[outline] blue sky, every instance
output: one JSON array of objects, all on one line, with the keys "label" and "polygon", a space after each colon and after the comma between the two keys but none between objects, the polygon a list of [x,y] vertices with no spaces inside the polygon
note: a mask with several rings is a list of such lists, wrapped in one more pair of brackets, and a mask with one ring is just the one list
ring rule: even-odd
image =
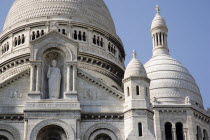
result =
[{"label": "blue sky", "polygon": [[[169,30],[169,44],[170,54],[179,61],[187,67],[190,72],[196,80],[200,88],[203,99],[204,104],[205,108],[210,107],[210,43],[207,41],[210,41],[210,7],[210,0],[164,0],[105,0],[106,3],[110,10],[115,23],[118,35],[120,36],[124,44],[125,50],[127,54],[126,59],[126,66],[131,58],[131,53],[134,48],[138,52],[138,57],[142,63],[146,63],[151,57],[152,53],[152,42],[150,32],[150,28],[152,20],[155,15],[155,7],[158,3],[161,9],[161,14],[165,19],[167,23]],[[13,0],[0,0],[0,29],[1,31],[8,11],[12,4]]]}]

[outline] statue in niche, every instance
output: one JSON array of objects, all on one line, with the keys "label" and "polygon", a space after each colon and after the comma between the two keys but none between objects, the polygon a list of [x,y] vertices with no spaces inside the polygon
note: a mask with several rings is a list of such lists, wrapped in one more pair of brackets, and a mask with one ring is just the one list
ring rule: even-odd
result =
[{"label": "statue in niche", "polygon": [[52,60],[52,66],[49,65],[47,76],[48,80],[49,94],[49,98],[52,99],[58,99],[60,94],[61,78],[61,74],[60,70],[57,66],[57,62],[56,60]]}]

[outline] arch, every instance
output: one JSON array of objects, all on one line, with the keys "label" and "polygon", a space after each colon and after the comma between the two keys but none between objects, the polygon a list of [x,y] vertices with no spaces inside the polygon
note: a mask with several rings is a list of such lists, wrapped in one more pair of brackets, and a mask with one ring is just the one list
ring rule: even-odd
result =
[{"label": "arch", "polygon": [[208,133],[204,128],[203,133],[203,140],[209,140],[208,135]]},{"label": "arch", "polygon": [[55,125],[48,125],[50,126],[46,126],[40,130],[37,136],[37,140],[44,140],[42,139],[49,140],[67,140],[67,137],[65,132],[64,129],[59,126]]},{"label": "arch", "polygon": [[172,124],[170,122],[166,122],[165,125],[165,140],[173,140],[172,133]]},{"label": "arch", "polygon": [[97,135],[101,134],[105,134],[109,135],[112,139],[113,140],[124,140],[119,129],[112,125],[107,123],[98,123],[100,124],[96,124],[92,126],[87,130],[83,136],[82,140],[94,140],[95,137],[97,137]]},{"label": "arch", "polygon": [[184,140],[183,128],[183,124],[181,122],[177,122],[179,123],[176,123],[176,134],[177,140]]},{"label": "arch", "polygon": [[10,140],[21,140],[20,134],[17,129],[16,129],[9,125],[4,124],[0,124],[0,136],[4,136]]},{"label": "arch", "polygon": [[202,140],[202,132],[200,127],[198,126],[195,128],[197,129],[196,136],[197,140]]},{"label": "arch", "polygon": [[139,86],[137,84],[136,89],[136,95],[140,95],[139,90]]},{"label": "arch", "polygon": [[37,137],[41,129],[47,126],[57,126],[61,127],[64,131],[67,137],[67,140],[73,140],[77,137],[75,137],[75,133],[73,129],[63,121],[55,119],[50,119],[52,120],[45,120],[39,123],[35,126],[31,132],[30,136],[30,140],[36,140]]},{"label": "arch", "polygon": [[138,122],[138,127],[139,137],[142,137],[143,135],[143,130],[141,129],[143,129],[141,121],[139,124]]},{"label": "arch", "polygon": [[44,46],[37,52],[36,57],[37,60],[41,60],[43,56],[44,52],[46,52],[46,50],[55,48],[59,50],[60,50],[65,53],[65,57],[66,57],[65,59],[69,61],[73,61],[74,57],[73,54],[70,49],[69,49],[65,46],[61,44],[55,43],[51,43],[53,44],[48,44]]},{"label": "arch", "polygon": [[112,140],[111,136],[110,136],[106,134],[102,133],[98,135],[93,139],[96,140],[102,140],[100,139],[108,140]]}]

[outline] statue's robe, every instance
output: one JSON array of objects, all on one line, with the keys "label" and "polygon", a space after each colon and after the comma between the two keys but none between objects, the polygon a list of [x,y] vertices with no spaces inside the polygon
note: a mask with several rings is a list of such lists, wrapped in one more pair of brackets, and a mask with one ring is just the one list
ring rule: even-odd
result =
[{"label": "statue's robe", "polygon": [[50,74],[48,78],[49,78],[48,82],[49,90],[49,98],[52,99],[58,99],[60,95],[61,78],[61,73],[59,68],[55,67],[51,67]]}]

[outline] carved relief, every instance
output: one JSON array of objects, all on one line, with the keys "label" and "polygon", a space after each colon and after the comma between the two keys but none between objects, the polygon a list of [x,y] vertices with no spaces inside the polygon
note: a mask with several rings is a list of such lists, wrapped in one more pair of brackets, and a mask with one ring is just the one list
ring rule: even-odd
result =
[{"label": "carved relief", "polygon": [[22,93],[20,93],[16,90],[14,91],[10,91],[10,94],[9,95],[11,99],[18,99],[22,98],[23,94],[22,96]]},{"label": "carved relief", "polygon": [[84,94],[84,99],[97,99],[97,94],[94,90],[88,89],[87,89]]}]

